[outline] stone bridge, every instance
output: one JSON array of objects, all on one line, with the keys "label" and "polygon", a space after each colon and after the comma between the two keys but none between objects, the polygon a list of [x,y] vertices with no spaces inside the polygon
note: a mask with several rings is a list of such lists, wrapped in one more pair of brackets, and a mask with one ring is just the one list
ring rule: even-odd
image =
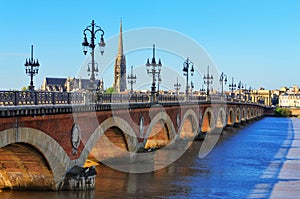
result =
[{"label": "stone bridge", "polygon": [[149,150],[159,150],[165,146],[173,144],[175,140],[186,139],[192,140],[205,134],[213,133],[215,130],[230,126],[237,126],[241,124],[264,116],[267,107],[252,103],[214,100],[216,101],[192,101],[186,102],[172,101],[153,104],[148,102],[84,104],[55,104],[4,106],[0,107],[0,189],[28,189],[59,190],[63,189],[66,176],[69,171],[76,166],[83,167],[92,162],[101,162],[107,160],[111,160],[121,157],[127,158],[131,164],[135,164],[135,154]]}]

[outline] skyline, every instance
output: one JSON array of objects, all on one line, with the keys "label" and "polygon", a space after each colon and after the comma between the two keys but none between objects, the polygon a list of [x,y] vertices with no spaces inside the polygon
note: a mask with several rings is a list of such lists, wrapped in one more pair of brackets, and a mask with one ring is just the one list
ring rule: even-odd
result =
[{"label": "skyline", "polygon": [[[253,88],[263,87],[267,89],[278,89],[283,86],[299,85],[297,71],[300,61],[297,57],[300,50],[299,25],[298,27],[300,2],[289,1],[284,3],[277,1],[243,1],[243,3],[234,1],[171,1],[154,1],[150,4],[145,0],[137,5],[126,2],[96,2],[86,4],[70,1],[42,2],[30,0],[25,2],[21,1],[0,2],[1,11],[0,15],[2,27],[1,36],[2,43],[0,47],[0,63],[2,70],[0,74],[0,90],[16,89],[20,90],[24,86],[29,85],[29,77],[25,75],[24,65],[25,59],[30,56],[30,46],[34,44],[34,58],[38,59],[41,66],[38,74],[34,80],[36,88],[40,87],[45,77],[75,77],[88,56],[83,56],[81,43],[83,38],[83,29],[91,23],[92,19],[105,31],[104,41],[118,37],[120,18],[123,22],[123,33],[137,29],[153,27],[175,31],[193,40],[202,47],[214,62],[219,73],[224,72],[228,77],[228,83],[231,83],[231,77],[235,77],[235,82],[241,81]],[[126,48],[132,41],[124,39],[124,49],[127,62],[127,71],[130,71],[131,65],[139,65],[130,56],[130,51],[127,55]],[[158,55],[163,61],[175,68],[182,65],[181,58],[169,64],[167,59],[162,57],[163,53],[158,51]],[[151,56],[150,45],[148,50],[143,53],[139,53],[139,62],[143,63]],[[112,87],[113,74],[104,76],[105,87]],[[200,90],[202,78],[198,76],[195,89]],[[117,55],[117,44],[113,53]],[[199,66],[205,70],[206,66]],[[176,82],[176,76],[172,81]],[[224,87],[228,90],[228,84]],[[180,70],[179,75],[183,76]],[[219,77],[214,77],[216,81]]]}]

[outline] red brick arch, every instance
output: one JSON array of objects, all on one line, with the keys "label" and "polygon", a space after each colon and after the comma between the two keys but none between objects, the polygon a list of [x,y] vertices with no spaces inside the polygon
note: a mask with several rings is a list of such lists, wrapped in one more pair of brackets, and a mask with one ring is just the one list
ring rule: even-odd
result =
[{"label": "red brick arch", "polygon": [[0,139],[2,140],[0,148],[13,144],[19,143],[23,143],[28,144],[34,147],[45,159],[50,168],[53,175],[52,190],[58,190],[62,187],[64,178],[65,177],[61,174],[65,174],[70,164],[70,159],[62,147],[51,137],[45,133],[39,130],[30,128],[21,127],[17,129],[15,128],[8,129],[0,132]]},{"label": "red brick arch", "polygon": [[189,140],[194,139],[195,135],[196,137],[199,131],[196,130],[199,128],[199,124],[198,121],[197,116],[194,110],[190,109],[188,109],[185,113],[183,117],[177,134],[181,139],[185,138]]}]

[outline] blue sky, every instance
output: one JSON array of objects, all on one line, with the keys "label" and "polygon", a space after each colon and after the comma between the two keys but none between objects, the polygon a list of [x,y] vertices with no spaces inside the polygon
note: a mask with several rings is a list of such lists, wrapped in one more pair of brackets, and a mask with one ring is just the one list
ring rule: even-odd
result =
[{"label": "blue sky", "polygon": [[[284,86],[299,85],[300,47],[300,1],[254,0],[233,1],[225,0],[193,0],[180,1],[176,0],[128,1],[35,1],[31,0],[21,1],[0,1],[0,19],[1,27],[0,36],[1,40],[0,51],[0,90],[19,89],[29,84],[29,78],[25,74],[24,65],[25,59],[30,56],[30,46],[34,44],[34,57],[39,59],[41,65],[39,74],[35,78],[35,87],[40,87],[44,77],[75,77],[80,67],[87,57],[83,55],[81,44],[83,37],[83,29],[90,24],[92,19],[104,29],[106,41],[118,34],[120,18],[123,22],[123,32],[138,28],[151,27],[159,27],[174,30],[192,39],[204,48],[215,64],[218,71],[226,73],[230,80],[232,76],[237,81],[241,81],[254,88],[264,87],[268,89],[275,89]],[[109,74],[103,77],[107,88],[112,83],[113,74]],[[128,58],[127,63],[127,71],[135,60]],[[197,81],[196,90],[202,83],[201,78],[193,80]],[[145,62],[147,57],[141,57],[141,62]],[[124,41],[124,50],[126,46],[130,41]],[[150,52],[148,57],[152,57]]]}]

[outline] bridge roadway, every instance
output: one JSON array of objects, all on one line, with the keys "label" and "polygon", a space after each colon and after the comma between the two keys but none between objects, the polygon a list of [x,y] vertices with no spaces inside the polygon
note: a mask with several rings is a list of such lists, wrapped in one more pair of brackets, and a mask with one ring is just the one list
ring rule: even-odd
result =
[{"label": "bridge roadway", "polygon": [[[76,166],[82,167],[90,162],[98,162],[125,156],[133,165],[137,153],[160,148],[174,144],[176,140],[189,139],[194,139],[208,133],[212,133],[217,129],[221,129],[228,126],[235,126],[261,117],[273,111],[259,104],[212,98],[208,100],[191,99],[190,101],[181,101],[177,98],[168,96],[160,98],[160,103],[148,103],[147,97],[137,96],[133,102],[128,98],[119,96],[117,101],[113,101],[114,97],[110,96],[108,102],[103,100],[96,104],[93,98],[88,98],[75,102],[59,100],[52,97],[52,103],[30,100],[20,101],[20,99],[2,100],[0,110],[0,189],[36,189],[47,190],[76,189],[71,187],[66,187],[66,176],[70,170]],[[30,94],[37,100],[36,94]],[[20,95],[13,93],[14,96]]]}]

